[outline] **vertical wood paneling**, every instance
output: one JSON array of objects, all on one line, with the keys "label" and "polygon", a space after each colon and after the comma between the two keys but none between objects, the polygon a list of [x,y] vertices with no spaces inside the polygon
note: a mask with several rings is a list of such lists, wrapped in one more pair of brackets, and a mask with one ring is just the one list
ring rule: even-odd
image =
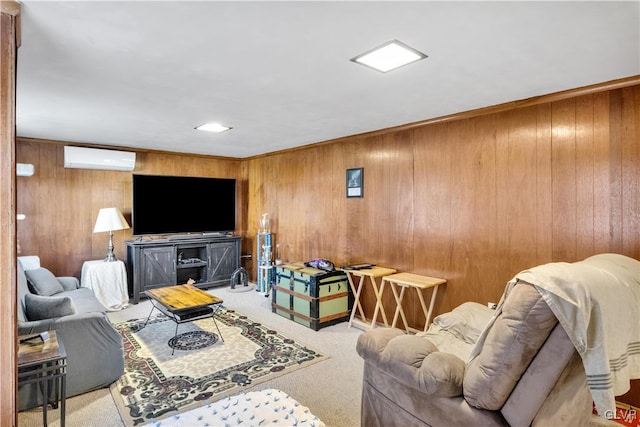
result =
[{"label": "vertical wood paneling", "polygon": [[[58,275],[71,275],[79,278],[83,262],[87,260],[104,258],[107,251],[108,233],[92,233],[99,209],[106,207],[119,207],[127,220],[131,220],[131,186],[132,172],[124,172],[77,169],[64,169],[64,150],[62,144],[31,140],[19,141],[17,147],[17,158],[19,162],[34,163],[36,173],[31,177],[20,177],[17,183],[18,201],[18,212],[26,214],[26,219],[19,224],[18,233],[22,255],[39,255],[42,264]],[[135,174],[175,174],[179,175],[240,178],[240,161],[209,159],[200,157],[165,154],[139,153]],[[131,229],[114,232],[115,255],[121,259],[126,259],[125,241],[132,239]],[[185,203],[177,193],[173,203]],[[242,228],[243,218],[238,215],[238,226]],[[247,199],[239,197],[239,202]]]},{"label": "vertical wood paneling", "polygon": [[[448,123],[442,123],[416,128],[408,139],[399,134],[351,139],[334,144],[252,160],[252,167],[271,168],[287,176],[275,194],[278,199],[308,200],[299,192],[309,191],[295,183],[321,177],[329,188],[336,174],[339,178],[333,202],[322,208],[327,221],[346,225],[344,231],[333,233],[331,253],[337,263],[370,262],[447,278],[449,282],[437,305],[439,311],[447,310],[467,299],[482,302],[499,297],[506,281],[523,268],[556,260],[573,261],[615,247],[614,232],[632,213],[637,216],[637,200],[632,198],[627,204],[633,211],[622,214],[622,198],[616,195],[616,180],[623,180],[622,163],[611,162],[622,156],[611,150],[610,129],[614,127],[620,130],[624,123],[637,120],[635,112],[623,117],[620,99],[616,122],[616,104],[609,102],[610,94],[606,92]],[[406,204],[388,189],[408,153],[413,159],[413,232],[403,243],[395,238],[411,228],[404,224]],[[343,199],[342,181],[345,167],[365,167],[365,199]],[[283,237],[321,239],[317,222],[307,221],[314,228],[292,234],[280,223],[278,233]],[[309,165],[322,163],[323,167],[284,166],[281,159],[294,159]],[[306,250],[295,250],[290,253],[296,260],[305,259]],[[622,252],[633,256],[638,250],[636,242]],[[637,167],[624,166],[633,172],[625,178],[633,186],[630,176],[637,177]],[[373,296],[365,294],[366,308],[373,309]],[[630,158],[636,156],[633,146],[626,145]],[[617,201],[621,206],[617,211],[609,206]],[[634,105],[638,104],[637,94],[629,98]],[[385,164],[376,163],[384,151]],[[403,259],[413,251],[413,261]],[[401,194],[403,186],[396,185],[396,191]],[[253,186],[269,185],[261,181]],[[410,145],[412,153],[403,152]]]},{"label": "vertical wood paneling", "polygon": [[[573,261],[597,252],[614,251],[638,256],[638,246],[638,87],[634,87],[404,131],[350,140],[243,161],[140,152],[136,172],[238,177],[247,182],[239,222],[245,235],[244,251],[252,252],[261,213],[268,212],[282,258],[294,261],[326,256],[338,264],[370,261],[408,271],[446,277],[450,282],[438,302],[438,310],[447,310],[467,299],[483,302],[500,296],[505,282],[522,268],[554,260]],[[79,274],[83,260],[104,257],[107,235],[91,233],[98,209],[113,204],[130,216],[131,173],[63,169],[63,146],[29,140],[18,144],[19,160],[36,164],[36,176],[18,179],[19,210],[28,216],[18,227],[22,254],[37,253],[57,274]],[[364,199],[345,198],[345,170],[350,167],[364,167]],[[130,231],[116,232],[116,255],[124,258],[124,240],[130,239]]]},{"label": "vertical wood paneling", "polygon": [[467,274],[458,284],[454,283],[450,289],[459,289],[456,300],[463,299],[470,289],[475,289],[474,298],[478,301],[497,301],[497,296],[490,284],[501,282],[495,261],[496,257],[497,242],[495,237],[498,229],[497,214],[497,183],[496,164],[497,160],[496,143],[496,129],[497,115],[492,114],[472,119],[473,131],[471,144],[474,146],[472,163],[470,167],[473,171],[473,206],[471,214],[473,229],[470,239],[471,257]]},{"label": "vertical wood paneling", "polygon": [[[237,177],[242,183],[238,205],[239,229],[244,236],[243,250],[255,254],[254,243],[261,213],[268,213],[283,260],[302,261],[317,257],[329,258],[337,264],[368,262],[448,279],[436,302],[436,314],[448,311],[465,301],[498,301],[507,281],[524,268],[552,261],[575,261],[600,252],[617,252],[640,259],[640,180],[640,85],[452,121],[378,134],[358,136],[336,142],[242,161],[139,152],[136,173]],[[99,207],[117,205],[130,215],[131,173],[64,170],[60,145],[27,141],[18,144],[18,160],[36,163],[36,177],[18,179],[18,207],[29,218],[18,227],[23,253],[38,253],[57,274],[78,273],[83,260],[104,257],[107,236],[90,233]],[[345,198],[346,168],[364,167],[364,198]],[[420,328],[424,322],[414,293],[407,295],[407,315],[410,325]],[[124,241],[131,237],[126,231],[116,235],[117,255],[124,258]],[[363,294],[365,311],[371,315],[375,300],[369,288]],[[389,318],[396,307],[390,292],[384,294]],[[254,264],[244,263],[253,272]]]},{"label": "vertical wood paneling", "polygon": [[[383,264],[395,266],[402,269],[414,269],[413,258],[414,190],[413,182],[414,176],[411,137],[409,133],[404,132],[399,134],[389,135],[366,142],[367,150],[363,163],[365,173],[364,198],[360,200],[365,208],[364,222],[366,226],[357,237],[363,247],[370,246],[365,252],[369,259],[376,257]],[[372,232],[384,232],[378,245],[369,245]],[[344,198],[345,202],[355,200]]]},{"label": "vertical wood paneling", "polygon": [[414,239],[415,255],[414,264],[430,269],[430,274],[451,276],[453,272],[448,241],[451,242],[450,192],[452,176],[448,172],[451,168],[451,147],[446,138],[447,124],[440,124],[415,130],[414,157],[414,180],[416,184],[414,192],[414,202],[416,207],[415,224],[414,228],[416,235],[423,238]]},{"label": "vertical wood paneling", "polygon": [[[360,247],[369,247],[364,253],[367,260],[377,259],[376,264],[389,265],[403,271],[412,270],[417,271],[419,267],[414,264],[414,217],[415,213],[414,200],[414,166],[412,154],[412,133],[402,132],[378,137],[366,144],[372,148],[367,151],[364,164],[365,172],[364,197],[361,201],[365,207],[365,227],[359,237]],[[394,299],[388,289],[385,295],[387,314],[391,321],[393,315]],[[406,307],[406,315],[414,318],[419,305],[414,301],[408,300]],[[378,244],[371,244],[371,232],[381,233]],[[347,238],[351,237],[347,230]],[[344,199],[350,201],[355,199]]]},{"label": "vertical wood paneling", "polygon": [[624,125],[620,134],[621,154],[621,191],[622,199],[621,216],[624,220],[622,226],[622,251],[632,250],[640,245],[640,215],[638,208],[640,195],[637,190],[640,185],[640,175],[638,171],[638,163],[640,163],[640,122],[636,120],[640,115],[640,107],[634,103],[638,88],[629,88],[622,91],[621,120]]},{"label": "vertical wood paneling", "polygon": [[[621,213],[622,252],[634,254],[636,259],[640,259],[640,118],[640,87],[636,86],[621,90],[621,124],[620,140],[621,148],[621,204],[622,202]],[[631,381],[631,390],[618,400],[640,407],[640,380]]]},{"label": "vertical wood paneling", "polygon": [[[335,198],[343,202],[345,214],[342,219],[346,226],[342,235],[334,236],[338,239],[346,241],[345,263],[360,263],[367,262],[371,250],[377,250],[385,243],[381,241],[367,245],[366,240],[368,225],[369,210],[367,203],[369,196],[375,192],[375,187],[372,180],[373,174],[372,168],[364,162],[367,153],[373,150],[373,142],[358,140],[353,143],[343,144],[345,162],[342,164],[342,168],[336,171],[343,183],[343,187],[336,192]],[[363,167],[363,198],[346,198],[346,169]],[[363,299],[364,306],[373,308],[373,296]],[[381,259],[378,263],[384,265],[385,261]],[[358,157],[358,153],[366,154]]]},{"label": "vertical wood paneling", "polygon": [[535,158],[536,168],[536,192],[535,196],[536,216],[535,249],[536,253],[535,264],[541,264],[550,262],[553,258],[553,223],[552,208],[553,204],[552,189],[552,165],[551,104],[537,105],[535,114],[536,118],[536,154]]},{"label": "vertical wood paneling", "polygon": [[576,174],[576,251],[576,259],[583,259],[592,254],[594,250],[594,174],[595,170],[594,163],[593,96],[585,96],[576,100]]},{"label": "vertical wood paneling", "polygon": [[[496,242],[496,256],[494,262],[501,277],[501,283],[506,283],[516,272],[511,270],[510,265],[509,238],[508,228],[509,220],[509,211],[511,203],[511,199],[509,180],[509,129],[506,125],[508,122],[508,112],[498,113],[496,131],[496,145],[494,149],[496,158],[496,233],[493,237]],[[496,283],[491,284],[486,284],[497,297],[490,300],[495,303],[497,298],[499,298],[504,287],[504,285],[501,290]],[[490,293],[487,288],[486,293]]]},{"label": "vertical wood paneling", "polygon": [[508,271],[515,273],[527,267],[535,258],[535,235],[537,215],[537,207],[535,201],[535,196],[537,192],[537,177],[536,162],[531,161],[537,157],[536,119],[535,108],[513,110],[507,114],[506,121],[508,128],[507,154],[508,158],[507,173],[507,181],[504,186],[507,192],[509,202],[506,209],[508,245]]},{"label": "vertical wood paneling", "polygon": [[609,198],[610,202],[609,235],[610,243],[609,247],[611,252],[621,252],[623,248],[623,231],[624,227],[623,220],[623,172],[622,168],[623,162],[622,156],[623,150],[623,118],[622,91],[613,91],[610,97],[610,119],[611,123],[610,132],[609,159]]},{"label": "vertical wood paneling", "polygon": [[454,280],[449,287],[450,291],[459,296],[465,292],[459,285],[472,286],[477,277],[473,278],[473,273],[475,262],[472,251],[473,247],[472,239],[475,222],[474,196],[475,190],[475,169],[473,165],[477,146],[474,142],[472,120],[468,119],[454,125],[448,125],[448,143],[452,150],[451,160],[447,173],[451,174],[451,186],[449,190],[449,214],[451,218],[451,261],[459,275],[470,280],[457,284]]},{"label": "vertical wood paneling", "polygon": [[8,427],[17,425],[17,402],[16,398],[17,384],[17,352],[16,305],[17,301],[16,290],[16,216],[15,113],[16,63],[18,31],[16,27],[20,8],[18,3],[10,1],[0,4],[0,177],[0,298],[2,302],[2,309],[0,313],[0,375],[0,391],[3,395],[0,399],[0,426]]},{"label": "vertical wood paneling", "polygon": [[576,201],[576,174],[575,107],[575,99],[559,101],[552,106],[552,179],[553,225],[552,229],[553,237],[553,259],[562,259],[570,262],[577,260],[576,229],[577,206]]},{"label": "vertical wood paneling", "polygon": [[594,253],[600,253],[613,251],[611,247],[611,234],[610,232],[611,222],[610,173],[610,109],[609,92],[594,94],[594,190],[594,222],[593,226],[594,232]]},{"label": "vertical wood paneling", "polygon": [[416,129],[414,139],[414,179],[415,183],[414,198],[415,207],[414,246],[415,250],[414,265],[422,267],[426,274],[436,277],[446,277],[450,279],[446,292],[440,292],[440,297],[436,302],[436,306],[449,305],[448,301],[455,292],[462,293],[466,291],[459,286],[454,288],[456,270],[453,265],[451,254],[451,224],[450,191],[452,184],[451,164],[452,160],[452,146],[447,139],[448,124],[440,124],[432,126]]},{"label": "vertical wood paneling", "polygon": [[[343,260],[344,264],[353,262],[348,260],[349,255],[356,251],[349,250],[350,240],[343,236],[347,236],[349,229],[347,221],[343,220],[347,217],[347,202],[346,197],[331,197],[331,229],[333,230],[336,241],[331,245],[332,249],[332,258]],[[341,192],[345,191],[347,162],[347,151],[344,145],[337,145],[333,146],[322,146],[322,157],[332,159],[332,170],[338,171],[345,170],[345,176],[341,177],[337,172],[325,187],[332,194],[337,195]]]}]

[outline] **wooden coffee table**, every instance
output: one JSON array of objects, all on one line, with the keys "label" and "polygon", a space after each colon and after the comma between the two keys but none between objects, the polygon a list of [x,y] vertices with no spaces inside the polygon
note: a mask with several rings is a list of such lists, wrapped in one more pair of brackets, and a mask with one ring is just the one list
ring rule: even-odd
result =
[{"label": "wooden coffee table", "polygon": [[[176,323],[174,338],[177,336],[178,326],[180,324],[211,317],[221,338],[224,343],[224,340],[214,317],[224,301],[220,298],[212,295],[192,285],[186,284],[152,289],[146,291],[146,295],[149,297],[152,304],[152,309],[143,327],[146,326],[154,309],[157,309]],[[172,347],[172,356],[176,348]]]}]

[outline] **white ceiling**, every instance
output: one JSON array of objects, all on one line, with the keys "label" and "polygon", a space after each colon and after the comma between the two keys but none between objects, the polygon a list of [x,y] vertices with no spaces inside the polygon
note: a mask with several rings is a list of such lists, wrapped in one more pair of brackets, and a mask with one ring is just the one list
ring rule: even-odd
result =
[{"label": "white ceiling", "polygon": [[[151,1],[27,1],[22,2],[22,45],[18,53],[17,94],[17,136],[113,146],[152,149],[242,158],[545,94],[640,74],[640,1],[537,2],[409,2],[291,1],[285,2]],[[429,55],[427,59],[384,74],[351,62],[350,58],[395,38]],[[220,135],[197,131],[193,127],[214,120],[234,128]]]}]

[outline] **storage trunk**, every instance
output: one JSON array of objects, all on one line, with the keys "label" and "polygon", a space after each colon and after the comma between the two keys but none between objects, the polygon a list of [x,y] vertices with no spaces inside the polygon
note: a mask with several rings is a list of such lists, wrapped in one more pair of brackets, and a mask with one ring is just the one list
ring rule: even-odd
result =
[{"label": "storage trunk", "polygon": [[303,263],[294,263],[276,266],[275,275],[275,282],[272,294],[272,311],[280,315],[317,331],[323,327],[332,325],[349,319],[350,311],[353,305],[353,299],[346,274],[342,271],[329,272],[309,267],[305,267]]}]

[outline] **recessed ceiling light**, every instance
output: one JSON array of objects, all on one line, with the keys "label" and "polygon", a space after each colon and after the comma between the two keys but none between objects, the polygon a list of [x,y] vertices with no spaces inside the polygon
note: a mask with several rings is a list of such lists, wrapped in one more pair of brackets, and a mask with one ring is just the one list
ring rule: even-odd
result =
[{"label": "recessed ceiling light", "polygon": [[397,40],[391,40],[383,45],[355,57],[351,59],[351,61],[364,65],[384,73],[407,64],[426,58],[428,56],[421,52]]},{"label": "recessed ceiling light", "polygon": [[200,130],[219,133],[223,132],[228,130],[232,128],[224,126],[218,123],[206,123],[195,128],[195,129]]}]

